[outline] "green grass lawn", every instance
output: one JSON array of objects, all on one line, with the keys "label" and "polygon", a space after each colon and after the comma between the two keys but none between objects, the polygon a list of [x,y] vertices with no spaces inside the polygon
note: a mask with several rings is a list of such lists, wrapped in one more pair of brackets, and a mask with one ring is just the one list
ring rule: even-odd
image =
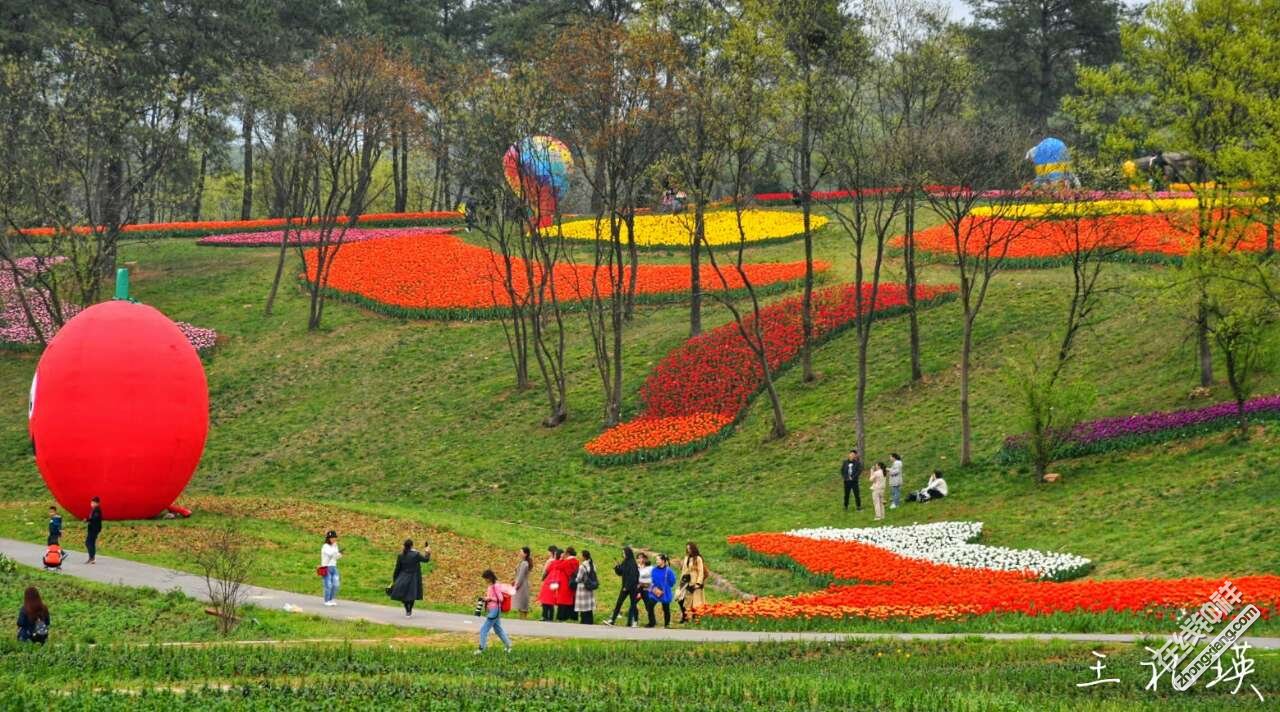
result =
[{"label": "green grass lawn", "polygon": [[[815,710],[838,709],[986,711],[1264,709],[1274,705],[1280,674],[1280,653],[1250,651],[1256,666],[1237,695],[1230,694],[1234,683],[1205,688],[1208,678],[1185,693],[1173,692],[1166,678],[1156,691],[1144,691],[1149,675],[1139,646],[956,642],[940,643],[867,642],[831,644],[688,645],[563,642],[552,645],[517,641],[513,654],[505,655],[497,645],[477,659],[467,647],[325,646],[257,648],[141,649],[134,647],[23,649],[8,647],[0,660],[0,704],[9,709],[75,708],[80,709],[372,709],[525,710],[548,709],[609,710],[697,709],[702,710]],[[1104,676],[1120,682],[1078,688],[1095,678],[1093,650],[1105,656]],[[1256,685],[1264,698],[1260,701],[1249,685]]]},{"label": "green grass lawn", "polygon": [[[601,561],[612,561],[623,541],[676,554],[691,539],[703,544],[711,568],[751,593],[790,593],[805,587],[796,577],[726,557],[724,538],[730,534],[806,526],[871,526],[871,514],[840,511],[837,463],[853,440],[854,334],[838,337],[815,352],[816,383],[803,384],[796,368],[778,380],[791,434],[781,442],[768,441],[768,405],[759,400],[731,437],[699,456],[647,465],[599,468],[584,463],[581,445],[600,431],[601,401],[583,314],[569,316],[569,421],[555,430],[543,428],[540,390],[515,392],[502,329],[498,322],[440,323],[396,320],[333,301],[322,332],[306,332],[304,295],[286,288],[272,318],[261,315],[275,256],[270,249],[197,248],[191,240],[163,240],[126,247],[123,259],[137,263],[133,294],[172,317],[219,330],[223,342],[207,361],[212,425],[204,459],[188,490],[191,495],[259,496],[336,504],[449,531],[499,546],[596,545]],[[1061,484],[1036,485],[1028,471],[984,464],[957,469],[960,306],[952,302],[921,313],[925,381],[909,386],[906,319],[879,321],[873,333],[868,407],[870,460],[904,454],[908,487],[920,486],[934,466],[947,471],[953,497],[890,511],[887,524],[964,519],[984,521],[986,543],[1064,551],[1092,558],[1096,577],[1215,575],[1280,572],[1274,547],[1280,511],[1273,475],[1280,470],[1280,435],[1271,424],[1244,442],[1228,434],[1063,463]],[[1098,388],[1097,417],[1190,406],[1195,366],[1188,322],[1151,298],[1143,285],[1157,266],[1117,264],[1108,268],[1115,289],[1101,311],[1107,319],[1082,335],[1073,373]],[[985,460],[1018,428],[1018,412],[1003,374],[1006,361],[1053,340],[1068,298],[1069,270],[1017,270],[998,275],[975,333],[973,396],[975,452]],[[11,405],[0,418],[0,498],[33,504],[48,497],[29,453],[24,408],[36,354],[0,354],[0,397]],[[637,391],[649,368],[688,333],[686,306],[640,307],[625,339],[627,409],[635,412]],[[281,565],[260,572],[257,581],[297,588],[316,584],[287,572],[312,567],[321,533],[284,521],[259,530],[281,547]],[[829,225],[817,235],[816,256],[834,263],[827,280],[840,281],[853,271],[848,240]],[[0,532],[38,540],[44,528],[39,515],[0,518]],[[797,242],[750,249],[752,261],[801,259],[802,246]],[[379,593],[390,556],[371,547],[361,568]],[[109,523],[103,551],[176,564],[180,554],[112,548]],[[953,282],[953,269],[935,263],[923,273],[926,283]],[[727,311],[709,302],[704,319],[708,327],[726,322]],[[1280,391],[1280,373],[1263,375],[1258,392]],[[646,261],[680,262],[683,254],[649,251]],[[900,262],[890,260],[885,276],[901,280]],[[436,550],[437,557],[467,558],[468,551]]]},{"label": "green grass lawn", "polygon": [[[13,624],[27,587],[36,586],[51,611],[51,630],[48,646],[57,648],[91,644],[166,642],[205,642],[226,639],[216,631],[215,618],[205,613],[206,605],[177,592],[103,585],[76,579],[63,573],[45,571],[20,565],[13,574],[0,573],[0,599],[5,605],[3,617],[7,622],[1,638],[7,643],[16,636]],[[335,622],[317,617],[245,605],[240,623],[228,637],[233,640],[344,639],[383,639],[407,634],[405,629],[363,622]],[[423,635],[419,630],[411,635]]]}]

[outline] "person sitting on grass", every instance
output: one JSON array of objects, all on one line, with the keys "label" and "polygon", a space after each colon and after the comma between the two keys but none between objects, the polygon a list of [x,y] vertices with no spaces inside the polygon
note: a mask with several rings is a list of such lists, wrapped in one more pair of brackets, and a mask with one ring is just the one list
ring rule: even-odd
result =
[{"label": "person sitting on grass", "polygon": [[37,589],[33,587],[28,587],[25,592],[23,605],[19,611],[17,619],[17,641],[31,642],[43,645],[47,641],[50,624],[50,615],[48,607],[44,604]]},{"label": "person sitting on grass", "polygon": [[911,493],[908,497],[908,501],[926,502],[932,499],[939,499],[947,496],[949,492],[947,484],[940,470],[935,470],[930,477],[928,485],[920,491]]}]

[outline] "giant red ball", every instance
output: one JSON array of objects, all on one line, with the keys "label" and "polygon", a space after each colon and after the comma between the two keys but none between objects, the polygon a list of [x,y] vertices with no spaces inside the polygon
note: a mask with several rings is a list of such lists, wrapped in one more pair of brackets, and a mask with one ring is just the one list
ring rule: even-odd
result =
[{"label": "giant red ball", "polygon": [[104,519],[137,519],[154,517],[174,502],[189,481],[201,457],[208,430],[208,388],[200,357],[176,325],[156,308],[119,299],[94,305],[71,319],[50,342],[38,364],[31,388],[30,428],[38,468],[56,500],[75,517],[87,518],[90,498],[101,497]]}]

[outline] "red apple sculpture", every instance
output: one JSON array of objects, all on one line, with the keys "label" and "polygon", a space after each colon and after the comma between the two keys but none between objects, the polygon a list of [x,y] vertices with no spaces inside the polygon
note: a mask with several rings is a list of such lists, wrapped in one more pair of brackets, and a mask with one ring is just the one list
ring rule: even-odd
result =
[{"label": "red apple sculpture", "polygon": [[74,317],[55,335],[39,361],[32,384],[29,426],[39,471],[56,500],[70,513],[82,519],[88,516],[90,498],[100,496],[104,518],[115,520],[153,518],[174,503],[189,481],[201,457],[208,430],[208,390],[203,366],[194,348],[171,320],[153,307],[119,298],[92,306]]}]

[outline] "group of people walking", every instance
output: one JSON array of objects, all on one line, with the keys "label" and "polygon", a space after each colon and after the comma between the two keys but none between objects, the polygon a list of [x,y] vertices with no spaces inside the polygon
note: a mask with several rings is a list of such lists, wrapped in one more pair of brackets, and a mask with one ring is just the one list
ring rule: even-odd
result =
[{"label": "group of people walking", "polygon": [[[693,609],[705,603],[704,588],[707,578],[707,567],[696,544],[689,541],[678,576],[668,555],[637,552],[630,546],[623,546],[620,559],[611,567],[620,585],[611,615],[602,622],[606,625],[615,625],[625,606],[625,624],[633,628],[640,625],[639,607],[643,605],[647,615],[646,627],[657,627],[656,612],[661,607],[664,628],[671,624],[671,603],[676,601],[681,613],[680,622],[686,622]],[[578,553],[574,547],[561,548],[554,545],[547,547],[547,557],[543,564],[537,599],[543,621],[573,621],[587,625],[595,624],[596,594],[600,586],[600,575],[597,563],[587,549]],[[520,553],[513,582],[515,590],[514,608],[522,618],[527,617],[531,606],[532,585],[530,581],[534,565],[530,549],[524,546]]]},{"label": "group of people walking", "polygon": [[[642,604],[648,616],[644,627],[656,627],[660,608],[663,628],[671,625],[671,602],[678,604],[681,624],[688,621],[694,609],[705,604],[704,588],[710,573],[696,543],[688,542],[679,575],[666,553],[653,555],[624,545],[620,559],[611,567],[620,584],[612,614],[602,623],[613,626],[625,609],[625,624],[631,627],[641,626],[639,609]],[[547,557],[543,563],[537,595],[542,621],[573,621],[588,625],[594,624],[600,575],[590,551],[548,546]],[[501,622],[502,613],[512,611],[527,619],[532,608],[534,563],[529,547],[521,548],[511,583],[500,582],[492,570],[483,571],[484,593],[477,601],[477,615],[484,616],[477,653],[485,651],[490,633],[497,635],[509,653],[512,643]],[[429,543],[417,550],[412,539],[405,539],[395,562],[391,584],[386,587],[387,596],[403,605],[406,618],[412,616],[415,603],[424,597],[422,565],[432,561]],[[321,577],[325,606],[336,606],[340,587],[339,562],[343,555],[336,530],[326,532],[316,573]]]},{"label": "group of people walking", "polygon": [[[904,479],[902,458],[896,453],[892,453],[888,466],[882,461],[875,464],[867,474],[876,521],[882,521],[885,516],[885,495],[888,488],[890,495],[889,509],[895,509],[901,504]],[[841,480],[844,486],[843,506],[847,513],[852,495],[857,512],[862,510],[861,483],[864,467],[857,449],[851,449],[840,467]],[[922,489],[908,494],[907,501],[924,502],[945,497],[950,492],[940,470],[934,470],[927,485]]]}]

